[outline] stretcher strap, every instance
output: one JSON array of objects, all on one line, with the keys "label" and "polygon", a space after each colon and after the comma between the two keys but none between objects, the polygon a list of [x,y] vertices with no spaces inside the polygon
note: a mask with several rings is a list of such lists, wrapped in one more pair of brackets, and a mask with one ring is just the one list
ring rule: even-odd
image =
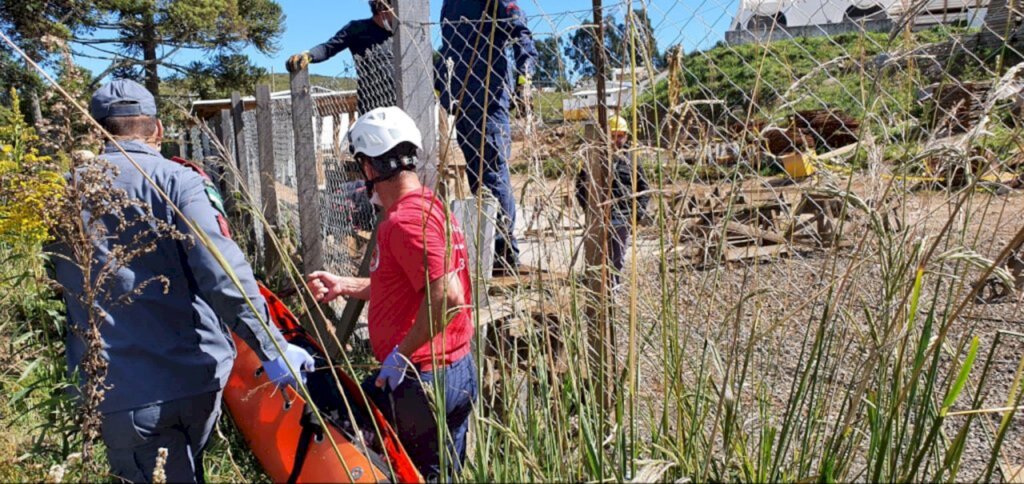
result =
[{"label": "stretcher strap", "polygon": [[295,458],[292,471],[287,481],[290,484],[295,484],[300,476],[310,448],[311,443],[314,437],[322,438],[324,429],[320,425],[313,417],[312,409],[306,403],[303,407],[303,413],[299,423],[302,428],[299,436],[296,451]]}]

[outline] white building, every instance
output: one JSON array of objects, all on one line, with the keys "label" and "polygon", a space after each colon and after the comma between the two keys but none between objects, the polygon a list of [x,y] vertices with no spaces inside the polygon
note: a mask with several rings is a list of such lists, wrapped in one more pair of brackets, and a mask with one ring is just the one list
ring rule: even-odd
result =
[{"label": "white building", "polygon": [[[773,31],[772,40],[792,36],[833,34],[856,29],[863,22],[871,22],[883,30],[901,17],[918,2],[911,0],[742,0],[726,38],[729,42],[751,40],[749,35],[738,35],[744,33],[755,34],[755,39],[761,39],[765,32]],[[919,28],[937,24],[961,23],[974,27],[981,27],[990,0],[930,0],[917,13],[913,24]]]},{"label": "white building", "polygon": [[[595,111],[598,104],[598,94],[596,88],[589,87],[574,91],[570,97],[563,100],[563,116],[566,121],[577,121],[590,119],[595,117]],[[633,84],[623,81],[609,81],[606,85],[606,91],[605,102],[609,110],[616,112],[631,104],[634,91]]]}]

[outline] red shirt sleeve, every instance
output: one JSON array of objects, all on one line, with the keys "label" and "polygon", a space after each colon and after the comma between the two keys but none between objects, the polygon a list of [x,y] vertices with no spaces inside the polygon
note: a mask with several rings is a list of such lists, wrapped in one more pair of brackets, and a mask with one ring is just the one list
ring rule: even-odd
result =
[{"label": "red shirt sleeve", "polygon": [[428,218],[409,217],[398,220],[389,233],[389,249],[416,291],[424,290],[428,281],[434,281],[454,270],[454,253],[449,253],[443,226],[439,227]]}]

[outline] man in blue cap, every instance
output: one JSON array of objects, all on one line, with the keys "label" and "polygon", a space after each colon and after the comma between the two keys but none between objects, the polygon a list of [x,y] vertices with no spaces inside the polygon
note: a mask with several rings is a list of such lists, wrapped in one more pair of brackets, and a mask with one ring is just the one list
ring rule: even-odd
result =
[{"label": "man in blue cap", "polygon": [[318,63],[326,61],[347,49],[352,53],[355,63],[357,78],[357,109],[361,115],[379,107],[387,107],[396,105],[395,89],[393,78],[393,58],[391,44],[387,41],[393,36],[395,16],[389,0],[369,0],[372,17],[349,22],[331,38],[307,51],[291,56],[286,63],[286,67],[289,72],[296,72],[306,68],[311,63]]},{"label": "man in blue cap", "polygon": [[[127,261],[105,286],[105,294],[94,301],[83,301],[83,271],[69,259],[55,258],[56,279],[63,285],[71,330],[67,340],[67,358],[71,374],[78,372],[87,348],[81,336],[90,319],[85,304],[93,303],[103,321],[99,328],[103,344],[102,356],[108,363],[105,397],[99,407],[102,416],[101,433],[113,475],[131,482],[151,481],[158,449],[168,449],[165,471],[168,482],[203,482],[203,449],[220,413],[221,394],[234,362],[235,352],[228,326],[257,353],[269,378],[279,385],[295,385],[294,372],[310,371],[314,360],[302,349],[287,343],[269,319],[268,311],[247,261],[228,233],[218,194],[197,169],[163,158],[158,151],[164,128],[157,118],[155,100],[144,87],[130,80],[116,80],[94,92],[90,112],[117,140],[128,156],[110,142],[99,157],[112,166],[112,186],[151,210],[151,217],[130,208],[119,214],[83,214],[84,220],[99,215],[110,233],[91,241],[95,248],[91,274],[95,274],[126,248],[131,249],[164,223],[192,240],[165,237],[154,241],[155,248]],[[188,227],[185,219],[206,234],[229,265],[239,285]],[[166,284],[145,284],[159,277],[165,278]],[[156,183],[148,182],[129,157]],[[171,209],[171,203],[179,209],[183,218]],[[133,217],[138,223],[120,223]]]},{"label": "man in blue cap", "polygon": [[[467,175],[471,190],[476,194],[481,185],[486,186],[498,200],[502,214],[495,240],[495,272],[514,272],[518,267],[519,248],[513,233],[516,216],[515,202],[511,184],[508,162],[511,153],[511,132],[509,114],[513,88],[522,96],[528,92],[535,61],[538,55],[524,14],[514,0],[444,0],[441,13],[442,41],[439,72],[436,80],[441,97],[442,107],[455,114],[457,138],[467,164]],[[514,68],[510,64],[505,51],[510,45],[514,55]]]}]

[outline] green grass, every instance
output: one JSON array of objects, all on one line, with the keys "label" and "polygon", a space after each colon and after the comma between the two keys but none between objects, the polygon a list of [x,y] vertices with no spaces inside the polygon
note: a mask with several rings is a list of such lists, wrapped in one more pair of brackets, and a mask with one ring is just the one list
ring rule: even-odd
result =
[{"label": "green grass", "polygon": [[572,95],[570,93],[562,92],[538,92],[534,92],[533,103],[534,113],[546,122],[559,122],[564,119],[562,102]]},{"label": "green grass", "polygon": [[[744,114],[757,88],[755,118],[778,119],[794,111],[827,107],[843,110],[858,118],[881,109],[897,112],[910,109],[917,88],[928,84],[919,71],[912,70],[876,75],[870,66],[875,57],[883,53],[895,53],[946,40],[968,30],[944,27],[938,27],[913,33],[909,41],[900,36],[890,43],[887,33],[864,32],[843,34],[825,37],[805,37],[763,44],[753,43],[734,46],[720,45],[706,51],[694,52],[684,57],[680,71],[681,99],[717,99],[725,101],[728,107]],[[977,53],[982,62],[978,63],[972,58],[954,58],[947,73],[965,81],[989,78],[996,59],[995,51]],[[664,80],[655,87],[653,94],[647,93],[640,99],[641,110],[646,113],[657,113],[663,117],[668,101],[668,81]],[[782,97],[797,80],[814,73],[804,84],[810,88],[797,91],[804,99],[779,112],[775,108],[782,103]],[[849,62],[836,64],[825,70],[819,69],[826,63],[849,56]],[[880,84],[876,86],[871,80],[877,78]],[[907,114],[920,114],[911,109]],[[864,68],[849,68],[853,64]]]},{"label": "green grass", "polygon": [[[850,193],[853,178],[836,177],[834,184],[819,186],[842,202],[836,230],[848,230],[849,247],[820,250],[811,255],[700,270],[684,265],[668,254],[681,243],[668,197],[655,197],[657,219],[644,238],[645,250],[623,288],[600,307],[583,284],[595,275],[574,269],[556,286],[544,279],[517,287],[506,301],[521,324],[509,347],[487,348],[503,324],[476,332],[474,355],[486,380],[471,421],[472,443],[462,479],[474,481],[627,481],[643,475],[647,480],[857,482],[993,480],[1001,443],[1014,436],[1014,412],[1003,412],[999,427],[977,414],[951,414],[992,408],[994,398],[1016,407],[1024,394],[1018,385],[998,396],[998,375],[1019,382],[1024,372],[998,365],[1019,360],[1008,332],[994,332],[962,318],[985,261],[970,263],[970,250],[998,251],[977,227],[999,226],[999,221],[981,220],[970,209],[993,201],[976,190],[948,190],[945,204],[920,211],[908,194],[883,184],[904,215],[910,210],[937,213],[931,225],[886,226],[875,207],[891,200]],[[43,284],[22,283],[42,279],[37,267],[22,255],[17,264],[0,265],[6,281],[20,281],[0,287],[0,348],[5,348],[1,379],[4,430],[0,431],[0,480],[35,480],[77,448],[72,408],[61,396],[63,384],[60,304]],[[832,105],[858,111],[863,116],[900,114],[867,123],[883,153],[882,167],[860,150],[848,164],[855,169],[904,168],[920,154],[927,109],[909,102],[921,78],[894,76],[869,85],[855,72],[828,83],[813,83],[818,98],[786,109]],[[874,56],[881,38],[874,35],[825,38],[774,43],[761,77],[765,103],[779,103],[772,95],[825,60],[851,51]],[[685,97],[714,95],[740,105],[758,77],[748,70],[763,54],[763,45],[689,55]],[[653,187],[674,190],[693,181],[716,180],[726,189],[754,174],[745,169],[681,165],[663,155],[643,162]],[[226,418],[207,458],[211,480],[267,480]],[[612,374],[600,376],[593,352],[613,338],[595,334],[597,324],[587,309],[607,309],[619,360]],[[989,137],[975,142],[1005,154],[1018,145],[1019,128],[1002,112]],[[548,178],[573,174],[574,163],[558,155],[540,161],[540,174],[516,166],[518,172]],[[557,119],[558,95],[536,97],[541,117]],[[70,475],[77,480],[103,479],[102,458],[93,469]],[[546,255],[578,241],[565,236],[539,249]],[[524,315],[536,310],[552,316],[557,324],[534,324]],[[943,39],[933,31],[917,32],[914,45]],[[366,353],[355,353],[339,364],[368,363]],[[967,78],[980,75],[965,67]]]},{"label": "green grass", "polygon": [[[65,335],[63,302],[46,286],[37,282],[39,266],[23,256],[12,255],[10,248],[0,247],[0,260],[8,261],[0,268],[0,326],[0,346],[3,356],[0,372],[0,480],[7,483],[42,480],[53,465],[66,463],[69,455],[81,452],[81,440],[75,420],[77,409],[66,393],[66,387],[75,383],[66,377],[66,363],[63,353],[63,342]],[[206,462],[208,479],[215,482],[231,482],[246,481],[269,482],[229,418],[223,418],[210,441]],[[91,466],[68,465],[65,480],[108,480],[103,447],[101,443],[96,449],[97,458]]]},{"label": "green grass", "polygon": [[[311,74],[310,79],[311,85],[318,86],[333,90],[356,90],[356,80],[352,78],[331,76],[327,76],[318,74]],[[290,83],[290,74],[281,72],[269,75],[260,80],[260,84],[266,84],[272,86],[272,91],[277,90],[288,90]]]}]

